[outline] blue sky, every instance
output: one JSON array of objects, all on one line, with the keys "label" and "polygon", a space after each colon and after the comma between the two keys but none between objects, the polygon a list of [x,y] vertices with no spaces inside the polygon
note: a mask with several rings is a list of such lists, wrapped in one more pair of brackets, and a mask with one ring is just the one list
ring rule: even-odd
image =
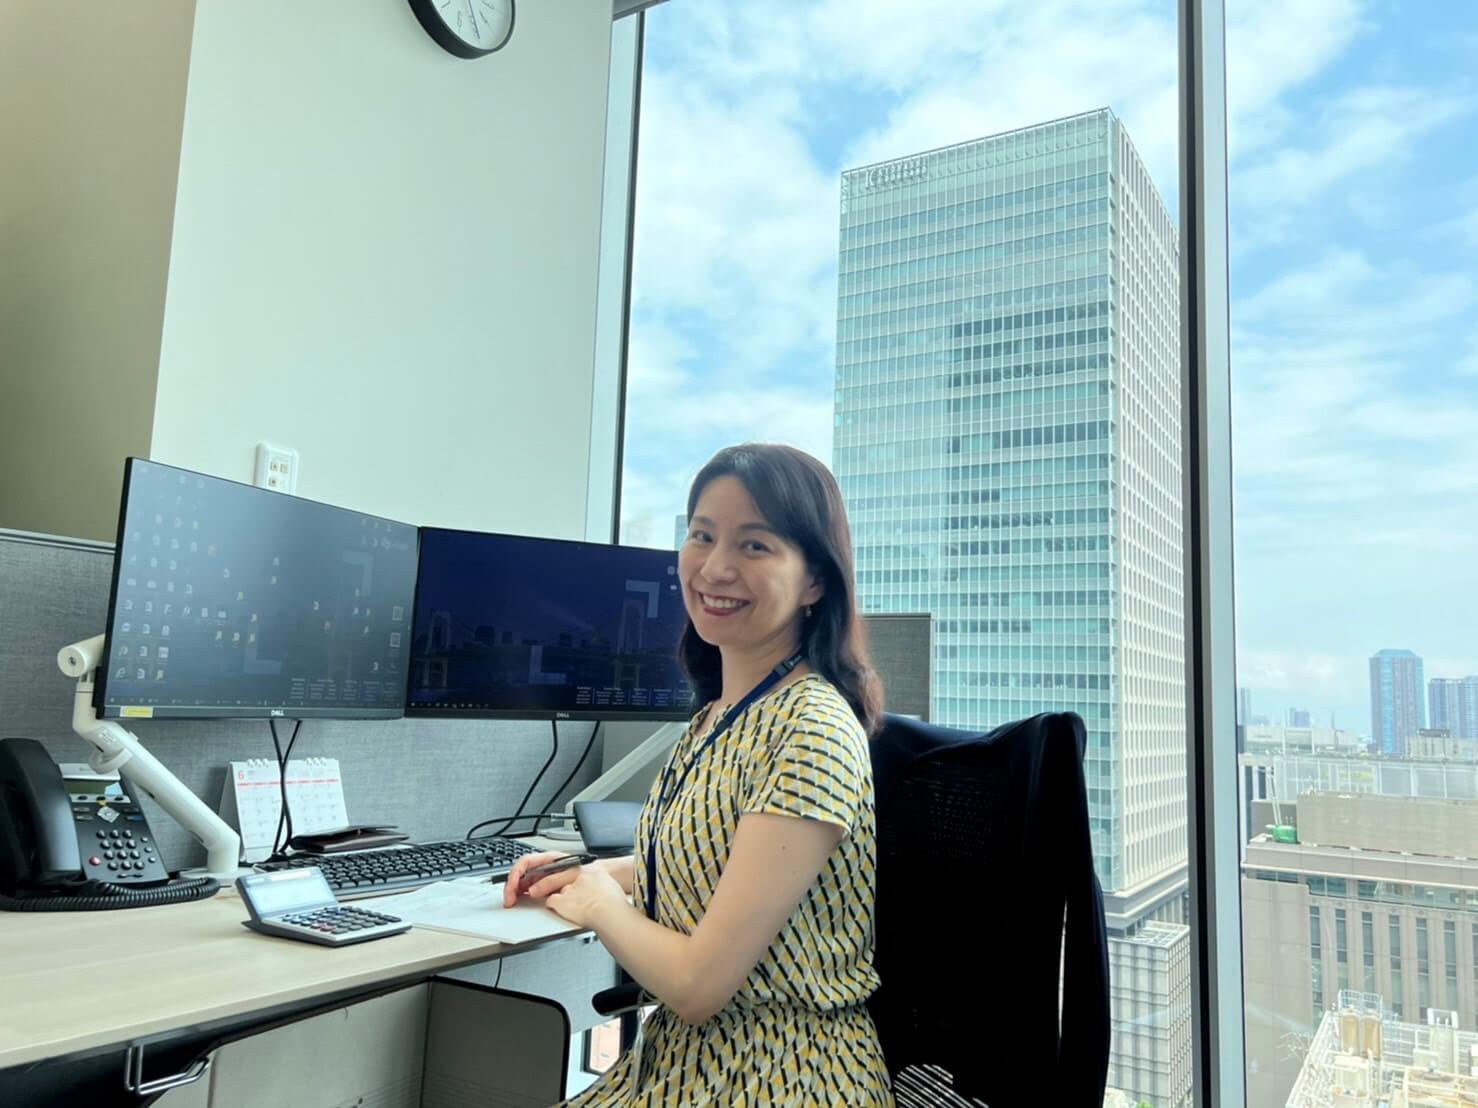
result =
[{"label": "blue sky", "polygon": [[[1478,90],[1478,4],[1347,0],[1227,0],[1239,675],[1260,714],[1298,705],[1360,731],[1369,730],[1366,658],[1381,647],[1408,647],[1425,656],[1428,677],[1478,672]],[[1177,207],[1175,26],[1173,0],[749,0],[673,0],[649,12],[638,187],[622,541],[666,546],[692,474],[717,447],[750,438],[791,442],[830,460],[839,174],[842,169],[1109,105],[1124,122],[1173,211]]]}]

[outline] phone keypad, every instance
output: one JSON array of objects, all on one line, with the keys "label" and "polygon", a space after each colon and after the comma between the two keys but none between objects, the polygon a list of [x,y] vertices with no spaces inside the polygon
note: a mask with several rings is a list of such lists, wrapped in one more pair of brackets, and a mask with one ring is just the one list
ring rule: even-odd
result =
[{"label": "phone keypad", "polygon": [[[79,845],[86,875],[102,880],[117,881],[163,880],[167,875],[145,825],[137,831],[130,827],[115,827],[99,829],[90,833],[83,827],[79,827]],[[136,824],[144,823],[143,816],[128,806],[112,805],[113,818]],[[74,816],[78,824],[94,822],[93,816],[78,813]]]}]

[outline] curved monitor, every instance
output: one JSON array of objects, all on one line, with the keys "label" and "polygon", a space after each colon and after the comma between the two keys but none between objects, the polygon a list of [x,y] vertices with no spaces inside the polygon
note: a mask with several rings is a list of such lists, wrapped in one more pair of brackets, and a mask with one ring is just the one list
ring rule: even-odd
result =
[{"label": "curved monitor", "polygon": [[674,551],[423,527],[420,568],[412,631],[407,715],[537,719],[688,719],[693,693],[677,661],[677,646],[686,620]]},{"label": "curved monitor", "polygon": [[94,700],[102,716],[117,718],[394,718],[403,714],[410,622],[417,562],[417,531],[413,526],[132,457],[126,466],[107,627],[106,659],[99,668]]}]

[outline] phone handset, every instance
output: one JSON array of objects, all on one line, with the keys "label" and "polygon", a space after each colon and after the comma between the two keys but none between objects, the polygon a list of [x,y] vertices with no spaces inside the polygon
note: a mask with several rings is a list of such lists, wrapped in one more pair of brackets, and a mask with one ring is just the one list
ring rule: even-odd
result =
[{"label": "phone handset", "polygon": [[170,882],[141,806],[112,782],[88,782],[85,791],[69,791],[61,772],[41,743],[29,738],[0,739],[0,909],[15,911],[94,910],[152,906],[196,899],[213,894],[220,886],[211,878]]}]

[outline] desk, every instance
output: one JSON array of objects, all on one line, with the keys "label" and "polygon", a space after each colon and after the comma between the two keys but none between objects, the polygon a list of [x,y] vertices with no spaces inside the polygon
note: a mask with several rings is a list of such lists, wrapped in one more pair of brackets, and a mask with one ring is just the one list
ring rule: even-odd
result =
[{"label": "desk", "polygon": [[[207,900],[152,908],[80,913],[0,913],[0,1071],[60,1057],[85,1055],[155,1036],[248,1022],[303,1005],[338,999],[543,946],[589,940],[586,931],[516,946],[471,936],[418,927],[398,936],[336,949],[258,935],[240,925],[248,913],[232,890]],[[592,992],[611,981],[592,981]]]}]

